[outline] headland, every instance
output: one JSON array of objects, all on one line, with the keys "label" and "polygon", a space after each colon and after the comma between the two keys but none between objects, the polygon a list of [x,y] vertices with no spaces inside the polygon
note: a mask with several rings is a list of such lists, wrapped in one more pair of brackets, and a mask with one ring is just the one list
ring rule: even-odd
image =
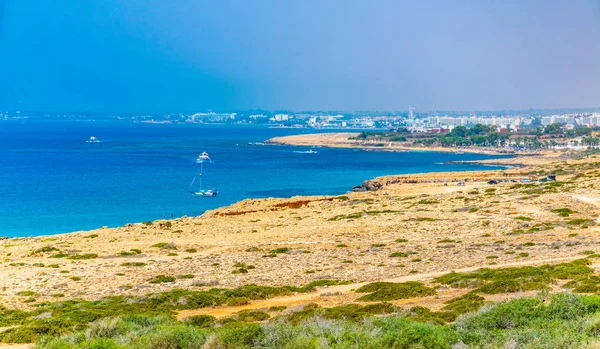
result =
[{"label": "headland", "polygon": [[[39,326],[39,316],[59,316],[56,306],[66,300],[80,299],[92,313],[108,301],[126,304],[144,304],[150,299],[171,299],[157,308],[179,320],[203,316],[209,319],[238,319],[244,312],[257,311],[271,316],[290,316],[299,310],[314,309],[371,304],[366,300],[385,300],[394,314],[418,307],[442,316],[434,321],[452,323],[461,312],[447,313],[447,304],[458,298],[476,296],[478,304],[534,295],[541,290],[577,292],[583,278],[596,280],[600,206],[600,196],[594,190],[600,186],[599,163],[595,157],[557,153],[534,157],[517,157],[505,161],[520,166],[502,170],[384,176],[367,181],[347,195],[260,199],[249,199],[205,213],[201,216],[132,224],[122,227],[40,237],[7,239],[0,242],[0,282],[3,311],[24,311],[23,320],[6,322],[6,333],[0,336],[4,342],[36,340],[42,335],[30,326]],[[505,284],[482,272],[481,268],[509,273],[544,273],[543,279],[515,276]],[[391,285],[407,292],[383,297],[365,297],[365,290],[376,292],[381,285]],[[221,299],[194,303],[190,300],[199,294]],[[259,285],[260,293],[248,292],[248,284]],[[600,289],[600,279],[591,286]],[[549,270],[566,270],[559,275]],[[92,321],[109,315],[97,315]]]}]

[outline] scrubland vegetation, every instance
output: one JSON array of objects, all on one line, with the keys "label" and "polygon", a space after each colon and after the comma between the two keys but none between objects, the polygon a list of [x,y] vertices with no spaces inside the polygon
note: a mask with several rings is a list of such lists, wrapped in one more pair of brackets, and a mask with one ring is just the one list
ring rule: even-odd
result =
[{"label": "scrubland vegetation", "polygon": [[[220,319],[207,315],[196,315],[177,321],[174,317],[179,310],[198,309],[219,305],[238,306],[258,300],[312,291],[317,287],[338,285],[347,283],[335,280],[320,280],[302,287],[273,287],[249,285],[231,289],[214,288],[204,291],[177,290],[143,296],[109,297],[96,301],[71,300],[52,303],[40,303],[31,311],[0,309],[0,327],[9,328],[0,333],[0,341],[10,343],[24,343],[37,341],[36,348],[50,349],[67,348],[358,348],[522,348],[577,348],[588,345],[600,344],[600,296],[568,293],[548,293],[552,286],[559,285],[576,293],[594,293],[599,291],[600,277],[594,275],[587,258],[562,264],[494,269],[483,268],[469,273],[449,273],[435,279],[431,287],[419,282],[376,282],[367,284],[354,290],[359,296],[354,303],[333,307],[323,307],[312,303],[289,309],[278,307],[244,310]],[[400,307],[389,301],[435,296],[440,285],[467,290],[462,295],[446,301],[441,309],[434,311],[422,306]],[[482,295],[519,292],[539,289],[538,295],[518,298],[502,302],[487,302]],[[36,296],[34,291],[23,291],[21,296]]]},{"label": "scrubland vegetation", "polygon": [[599,344],[600,324],[600,296],[582,296],[560,293],[551,295],[542,294],[535,297],[519,298],[491,305],[485,305],[477,298],[470,299],[465,310],[480,309],[459,316],[452,325],[443,325],[429,320],[427,308],[414,308],[408,311],[402,311],[388,303],[380,303],[366,306],[348,305],[336,308],[322,309],[313,307],[287,315],[270,316],[267,312],[247,312],[238,314],[235,318],[216,320],[210,317],[202,316],[179,322],[165,316],[131,315],[104,318],[95,321],[85,328],[61,336],[60,332],[41,338],[35,348],[44,349],[75,348],[296,348],[544,348],[577,348]]}]

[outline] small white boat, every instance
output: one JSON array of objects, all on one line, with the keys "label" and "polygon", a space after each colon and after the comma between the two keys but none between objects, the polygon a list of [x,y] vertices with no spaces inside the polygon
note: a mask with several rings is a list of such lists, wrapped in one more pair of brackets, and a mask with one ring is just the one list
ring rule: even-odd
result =
[{"label": "small white boat", "polygon": [[292,151],[295,153],[302,154],[315,154],[319,153],[313,148],[309,150],[296,151]]},{"label": "small white boat", "polygon": [[100,142],[95,136],[91,136],[86,142],[89,143],[95,143]]},{"label": "small white boat", "polygon": [[211,160],[208,154],[209,153],[203,152],[198,156],[197,160],[196,158],[196,163],[204,163],[211,162]]}]

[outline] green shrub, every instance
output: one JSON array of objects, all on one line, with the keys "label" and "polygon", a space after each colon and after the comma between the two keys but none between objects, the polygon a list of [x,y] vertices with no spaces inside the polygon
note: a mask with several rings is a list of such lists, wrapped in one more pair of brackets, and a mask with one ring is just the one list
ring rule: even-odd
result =
[{"label": "green shrub", "polygon": [[417,219],[416,217],[416,221],[420,222],[425,221],[433,221],[437,220],[435,218],[425,217],[418,217]]},{"label": "green shrub", "polygon": [[125,262],[127,263],[122,263],[121,266],[132,267],[139,267],[146,266],[147,264],[143,262]]},{"label": "green shrub", "polygon": [[270,315],[262,311],[254,310],[245,310],[236,314],[234,317],[236,320],[244,322],[251,322],[262,321],[266,320],[270,318]]},{"label": "green shrub", "polygon": [[282,248],[277,248],[270,251],[269,253],[272,254],[280,254],[289,252],[289,248],[285,247],[280,247]]},{"label": "green shrub", "polygon": [[94,259],[98,257],[98,255],[94,253],[87,253],[85,254],[81,254],[71,255],[67,257],[67,259],[76,260],[81,260]]},{"label": "green shrub", "polygon": [[559,214],[559,216],[566,217],[567,217],[572,214],[576,213],[576,212],[568,208],[562,208],[558,209],[554,209],[550,211]]},{"label": "green shrub", "polygon": [[424,205],[435,204],[439,203],[439,201],[434,199],[425,199],[418,201],[417,204]]},{"label": "green shrub", "polygon": [[468,293],[464,295],[450,300],[445,302],[445,306],[440,309],[444,311],[449,311],[458,314],[462,314],[476,310],[483,306],[486,300],[482,297],[473,293]]},{"label": "green shrub", "polygon": [[46,246],[45,246],[36,250],[35,253],[45,253],[54,251],[58,251],[58,249],[52,246],[48,245]]},{"label": "green shrub", "polygon": [[153,284],[162,283],[166,283],[175,282],[175,277],[171,276],[162,275],[158,275],[149,281],[149,282]]},{"label": "green shrub", "polygon": [[246,297],[234,297],[236,298],[232,298],[227,302],[227,306],[239,306],[246,305],[250,303],[250,300]]},{"label": "green shrub", "polygon": [[401,283],[379,282],[371,283],[363,286],[357,289],[356,292],[361,293],[370,293],[357,299],[359,301],[387,301],[434,295],[436,294],[435,289],[424,286],[422,283],[410,281],[410,282]]},{"label": "green shrub", "polygon": [[176,250],[177,248],[174,243],[171,243],[161,242],[150,246],[153,247],[163,249],[165,249]]},{"label": "green shrub", "polygon": [[573,219],[566,222],[567,225],[589,225],[587,226],[593,225],[595,224],[594,220],[590,219],[578,218],[574,219]]},{"label": "green shrub", "polygon": [[257,324],[233,323],[234,324],[224,326],[218,331],[221,341],[225,346],[225,348],[249,348],[256,347],[263,339],[265,335],[263,328]]},{"label": "green shrub", "polygon": [[132,249],[128,252],[126,251],[122,251],[118,253],[118,255],[123,256],[128,256],[137,255],[142,253],[142,251],[138,249]]},{"label": "green shrub", "polygon": [[199,327],[202,328],[210,328],[214,326],[216,322],[216,318],[214,316],[204,315],[194,315],[196,316],[191,316],[184,319],[184,322],[193,326]]}]

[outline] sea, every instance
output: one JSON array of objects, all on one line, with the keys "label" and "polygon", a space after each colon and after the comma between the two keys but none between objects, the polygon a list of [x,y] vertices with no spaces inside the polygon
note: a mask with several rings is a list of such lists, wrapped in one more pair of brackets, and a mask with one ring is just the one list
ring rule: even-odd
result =
[{"label": "sea", "polygon": [[[448,161],[475,160],[503,157],[466,153],[462,154],[435,152],[388,152],[351,149],[315,148],[318,153],[310,153],[308,147],[265,145],[261,143],[272,137],[329,131],[306,129],[272,128],[260,126],[243,126],[188,124],[147,124],[121,120],[108,121],[38,120],[22,119],[0,121],[0,236],[17,237],[47,235],[121,225],[165,218],[200,215],[207,210],[228,205],[247,198],[290,197],[300,195],[341,195],[365,181],[381,175],[429,172],[479,170],[490,167],[476,164],[443,164]],[[207,151],[214,162],[203,165],[203,189],[217,188],[218,197],[193,197],[188,191],[200,188],[198,179],[190,186],[201,167],[195,161],[199,154]],[[101,142],[93,143],[85,142],[93,135]]]}]

